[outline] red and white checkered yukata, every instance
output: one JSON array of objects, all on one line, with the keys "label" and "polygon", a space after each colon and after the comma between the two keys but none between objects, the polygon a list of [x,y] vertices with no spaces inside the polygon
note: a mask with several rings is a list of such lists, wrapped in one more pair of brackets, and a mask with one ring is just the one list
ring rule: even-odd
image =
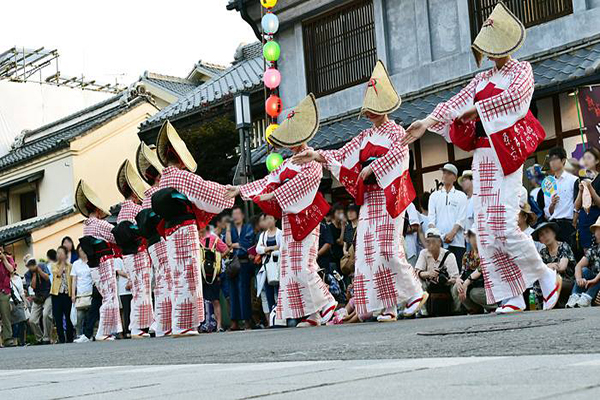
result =
[{"label": "red and white checkered yukata", "polygon": [[[172,311],[173,305],[172,301],[173,281],[171,272],[168,261],[166,241],[161,237],[159,242],[153,244],[148,246],[148,250],[154,273],[154,299],[155,303],[153,327],[157,338],[171,333],[172,325]],[[151,198],[154,193],[159,190],[159,186],[153,186],[145,191],[142,203],[142,209],[152,209]]]},{"label": "red and white checkered yukata", "polygon": [[318,190],[322,175],[322,166],[315,161],[302,166],[294,165],[289,158],[278,169],[262,179],[240,186],[241,197],[248,200],[265,193],[274,193],[271,210],[263,204],[259,203],[264,210],[277,217],[282,218],[282,228],[283,232],[280,252],[280,281],[276,311],[277,319],[298,319],[323,310],[335,302],[326,285],[318,274],[317,258],[319,245],[319,226],[329,207]]},{"label": "red and white checkered yukata", "polygon": [[[99,280],[96,284],[97,289],[102,296],[102,303],[99,312],[100,317],[96,335],[96,339],[101,340],[108,336],[122,332],[122,327],[119,302],[117,287],[117,281],[113,255],[108,255],[101,258],[98,266]],[[112,245],[116,243],[112,233],[113,225],[106,221],[91,216],[84,221],[83,236],[91,236],[97,239],[102,240]]]},{"label": "red and white checkered yukata", "polygon": [[[500,71],[496,68],[480,73],[463,89],[448,101],[437,106],[430,116],[438,122],[429,128],[466,151],[474,151],[472,168],[473,172],[475,227],[488,304],[519,296],[536,281],[549,273],[536,250],[533,240],[518,228],[519,203],[523,172],[523,163],[545,137],[545,131],[529,110],[534,88],[533,72],[530,63],[510,59]],[[480,121],[463,124],[457,119],[473,104],[477,109]]]},{"label": "red and white checkered yukata", "polygon": [[[180,334],[196,330],[204,319],[204,308],[200,264],[200,246],[198,230],[198,226],[195,220],[190,220],[171,228],[167,229],[165,233],[169,266],[173,277],[173,303],[172,334]],[[185,195],[199,211],[205,214],[206,218],[205,223],[213,216],[233,206],[234,199],[225,200],[226,188],[216,183],[204,180],[199,176],[192,173],[169,165],[162,171],[159,189],[172,188]]]},{"label": "red and white checkered yukata", "polygon": [[[360,210],[356,242],[356,255],[354,285],[356,309],[359,314],[365,315],[371,312],[386,309],[395,309],[398,304],[406,302],[409,306],[422,297],[422,288],[413,269],[406,259],[402,242],[405,209],[416,196],[408,173],[409,159],[408,147],[400,145],[400,140],[405,134],[404,129],[391,120],[379,126],[364,130],[343,147],[337,150],[319,151],[326,161],[325,165],[355,199],[357,204],[362,206]],[[364,166],[369,161],[375,180],[371,182],[363,182],[358,176]]]},{"label": "red and white checkered yukata", "polygon": [[[141,244],[136,254],[131,254],[123,255],[124,270],[129,276],[132,296],[130,322],[129,329],[132,335],[139,335],[143,333],[143,330],[150,328],[154,321],[152,299],[151,278],[152,270],[150,257],[145,244]],[[142,210],[142,207],[130,200],[126,200],[121,203],[121,208],[117,218],[117,223],[128,221],[136,224],[135,216]]]}]

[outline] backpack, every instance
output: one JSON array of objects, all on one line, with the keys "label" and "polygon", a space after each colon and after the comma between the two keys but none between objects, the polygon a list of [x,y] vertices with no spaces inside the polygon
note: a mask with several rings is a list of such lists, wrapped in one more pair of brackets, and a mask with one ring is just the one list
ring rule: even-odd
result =
[{"label": "backpack", "polygon": [[218,276],[220,275],[222,265],[221,260],[222,256],[220,252],[216,251],[217,240],[214,240],[212,248],[210,245],[210,237],[206,237],[203,245],[201,242],[201,266],[202,276],[204,280],[207,284],[213,284]]}]

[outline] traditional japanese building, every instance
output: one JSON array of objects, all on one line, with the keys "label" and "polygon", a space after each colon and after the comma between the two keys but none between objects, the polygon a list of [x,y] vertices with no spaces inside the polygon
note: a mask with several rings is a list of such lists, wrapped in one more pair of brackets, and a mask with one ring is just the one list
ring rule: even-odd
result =
[{"label": "traditional japanese building", "polygon": [[[280,27],[274,39],[280,43],[282,55],[277,65],[283,77],[279,92],[286,110],[291,108],[310,91],[317,96],[322,122],[319,132],[309,144],[316,148],[330,149],[340,147],[369,124],[365,119],[357,119],[367,80],[377,59],[384,61],[403,100],[402,106],[391,117],[406,127],[415,120],[427,116],[437,104],[455,94],[478,70],[470,48],[472,41],[497,2],[484,0],[326,0],[319,1],[279,0],[273,11],[279,17]],[[524,45],[515,55],[518,59],[531,61],[534,69],[536,88],[531,108],[542,123],[547,133],[546,139],[526,164],[542,163],[549,147],[563,146],[570,156],[582,141],[573,91],[578,87],[600,83],[600,0],[527,0],[515,1],[505,0],[506,4],[527,26],[527,38]],[[413,180],[418,192],[432,190],[441,176],[440,167],[447,162],[453,162],[462,170],[470,168],[471,154],[445,142],[439,135],[428,133],[411,147]],[[260,34],[261,13],[265,11],[258,0],[231,0],[227,8],[234,10]],[[257,174],[265,173],[264,163],[268,148],[264,145],[253,151],[252,160]],[[483,69],[491,68],[491,63],[484,63]],[[334,191],[338,182],[331,181]]]}]

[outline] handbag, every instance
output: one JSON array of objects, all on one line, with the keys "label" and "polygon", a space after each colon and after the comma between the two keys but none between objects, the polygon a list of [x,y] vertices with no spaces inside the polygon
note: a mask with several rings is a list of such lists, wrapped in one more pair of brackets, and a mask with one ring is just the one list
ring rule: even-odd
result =
[{"label": "handbag", "polygon": [[205,241],[205,245],[201,246],[201,250],[202,262],[201,261],[202,268],[201,270],[204,281],[208,284],[213,284],[219,275],[221,271],[221,254],[216,249],[217,240],[214,240],[212,248],[209,247],[210,243],[210,239],[208,236]]},{"label": "handbag", "polygon": [[345,255],[343,255],[340,261],[340,266],[342,274],[347,275],[354,273],[355,269],[355,244],[358,226],[355,230],[353,237],[353,242]]},{"label": "handbag", "polygon": [[237,255],[233,255],[232,257],[226,260],[225,261],[225,269],[228,279],[232,280],[236,278],[239,274],[241,267],[241,265],[239,259]]},{"label": "handbag", "polygon": [[275,286],[279,285],[280,272],[278,260],[276,256],[270,255],[267,259],[264,265],[266,272],[266,278],[268,285]]},{"label": "handbag", "polygon": [[76,298],[75,304],[75,308],[78,310],[82,309],[86,309],[90,307],[91,306],[92,298],[92,294],[90,293],[88,294],[78,295]]}]

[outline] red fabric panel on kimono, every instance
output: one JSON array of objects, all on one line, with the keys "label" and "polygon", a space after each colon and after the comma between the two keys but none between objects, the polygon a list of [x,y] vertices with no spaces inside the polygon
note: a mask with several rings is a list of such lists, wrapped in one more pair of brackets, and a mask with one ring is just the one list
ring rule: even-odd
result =
[{"label": "red fabric panel on kimono", "polygon": [[[263,201],[260,200],[260,196],[256,196],[252,199],[255,204],[257,204],[262,211],[266,214],[270,215],[278,219],[282,219],[282,209],[275,200]],[[279,186],[275,183],[270,183],[267,187],[262,194],[267,194],[272,192]]]},{"label": "red fabric panel on kimono", "polygon": [[540,122],[529,111],[526,116],[511,127],[495,133],[490,136],[492,143],[494,149],[502,167],[504,175],[508,175],[516,171],[524,164],[526,159],[535,151],[538,146],[545,138],[546,134]]},{"label": "red fabric panel on kimono", "polygon": [[474,150],[477,146],[476,141],[477,141],[476,134],[476,121],[470,121],[463,123],[458,117],[451,125],[449,134],[451,142],[458,147],[463,150],[469,152]]},{"label": "red fabric panel on kimono", "polygon": [[215,216],[217,214],[210,213],[200,209],[193,205],[192,206],[192,210],[194,214],[198,229],[200,230],[207,226],[210,222]]},{"label": "red fabric panel on kimono", "polygon": [[288,214],[288,219],[292,232],[292,236],[295,241],[301,241],[309,235],[320,223],[325,217],[330,208],[329,204],[321,193],[317,192],[312,204],[297,214]]},{"label": "red fabric panel on kimono", "polygon": [[394,218],[398,217],[416,197],[416,194],[408,169],[402,175],[398,177],[388,186],[384,190],[386,201],[386,208],[391,217]]}]

